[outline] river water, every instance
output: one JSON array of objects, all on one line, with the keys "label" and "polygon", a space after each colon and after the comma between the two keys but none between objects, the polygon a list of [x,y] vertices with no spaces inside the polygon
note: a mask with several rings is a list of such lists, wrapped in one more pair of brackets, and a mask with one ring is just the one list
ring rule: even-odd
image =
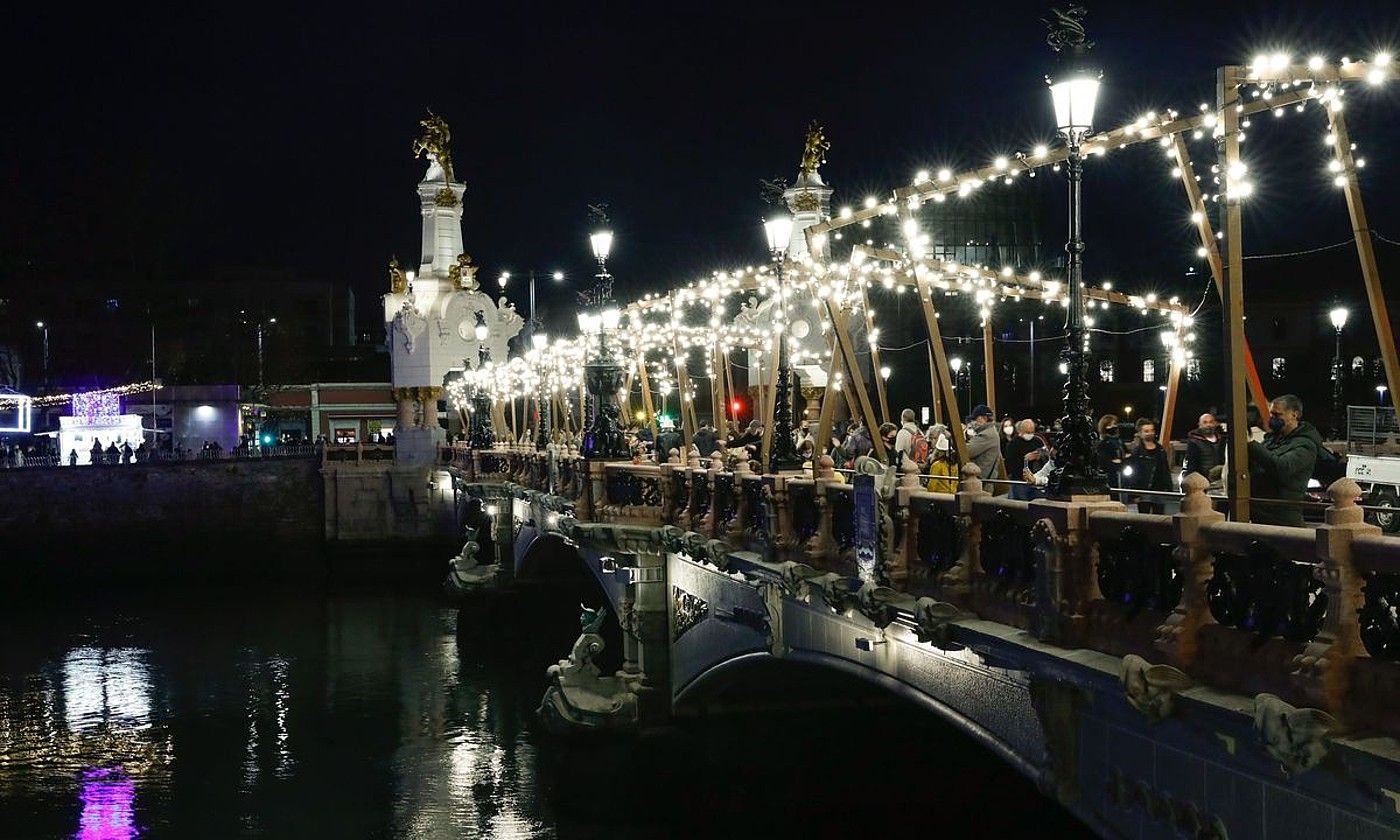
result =
[{"label": "river water", "polygon": [[542,732],[533,718],[550,662],[566,653],[576,632],[577,600],[570,595],[546,616],[516,600],[495,601],[459,625],[458,610],[430,592],[326,592],[313,585],[291,593],[171,590],[139,595],[94,592],[7,605],[0,619],[0,837],[123,840],[136,837],[454,838],[784,836],[895,830],[958,836],[1080,836],[1085,830],[1030,784],[933,717],[851,684],[816,689],[822,701],[796,709],[753,706],[690,718],[644,738],[559,739]]}]

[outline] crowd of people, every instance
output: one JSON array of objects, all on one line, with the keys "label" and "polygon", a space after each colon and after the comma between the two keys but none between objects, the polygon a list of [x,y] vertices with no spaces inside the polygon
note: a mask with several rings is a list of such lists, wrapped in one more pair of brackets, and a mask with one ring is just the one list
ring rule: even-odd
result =
[{"label": "crowd of people", "polygon": [[[1146,417],[1129,423],[1110,413],[1099,418],[1093,455],[1115,497],[1145,513],[1171,512],[1176,507],[1182,477],[1195,473],[1207,480],[1207,492],[1222,493],[1227,466],[1226,428],[1213,413],[1203,413],[1187,435],[1179,468],[1171,441],[1160,439],[1157,420]],[[1313,425],[1304,419],[1301,399],[1285,394],[1269,404],[1267,419],[1251,406],[1248,416],[1250,471],[1256,500],[1251,520],[1259,523],[1300,525],[1310,480],[1327,473],[1339,463]],[[892,464],[903,470],[912,462],[929,491],[955,493],[964,469],[949,426],[938,422],[921,428],[912,409],[902,410],[899,424],[884,423],[872,432],[859,419],[834,422],[830,439],[818,447],[815,424],[803,419],[794,431],[794,443],[810,476],[818,453],[830,454],[837,472],[852,470],[858,457],[875,454],[874,435],[878,435]],[[987,404],[974,406],[964,425],[966,459],[993,489],[1023,501],[1044,497],[1056,464],[1059,420],[1045,428],[1034,418],[1003,418],[999,424]],[[722,431],[710,422],[696,430],[692,443],[703,459],[719,451],[728,463],[743,457],[759,472],[764,426],[757,419],[745,425],[729,420]],[[669,421],[662,422],[656,435],[648,425],[626,430],[637,457],[681,455],[682,433]]]}]

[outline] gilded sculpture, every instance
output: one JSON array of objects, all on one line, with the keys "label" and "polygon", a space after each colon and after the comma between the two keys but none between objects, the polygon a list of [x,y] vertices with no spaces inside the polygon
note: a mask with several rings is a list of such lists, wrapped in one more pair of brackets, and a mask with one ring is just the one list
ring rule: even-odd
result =
[{"label": "gilded sculpture", "polygon": [[448,268],[448,278],[452,288],[459,291],[476,291],[479,286],[474,277],[479,267],[474,265],[470,255],[464,253],[457,256],[456,262]]},{"label": "gilded sculpture", "polygon": [[456,181],[451,161],[450,144],[451,135],[449,126],[445,120],[429,111],[429,117],[420,121],[424,134],[413,142],[414,157],[426,157],[440,166],[448,182]]},{"label": "gilded sculpture", "polygon": [[393,255],[389,263],[389,269],[391,293],[398,294],[404,294],[407,290],[407,278],[405,273],[402,269],[396,255]]},{"label": "gilded sculpture", "polygon": [[808,127],[801,165],[802,172],[813,173],[826,162],[826,152],[830,147],[830,143],[826,138],[822,126],[814,120]]}]

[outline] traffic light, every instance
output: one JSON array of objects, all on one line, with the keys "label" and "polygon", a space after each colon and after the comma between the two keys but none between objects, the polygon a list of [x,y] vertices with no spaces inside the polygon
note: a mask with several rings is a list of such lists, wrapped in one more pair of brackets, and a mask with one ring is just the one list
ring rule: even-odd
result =
[{"label": "traffic light", "polygon": [[731,412],[736,418],[743,412],[743,405],[742,401],[738,399],[731,400]]}]

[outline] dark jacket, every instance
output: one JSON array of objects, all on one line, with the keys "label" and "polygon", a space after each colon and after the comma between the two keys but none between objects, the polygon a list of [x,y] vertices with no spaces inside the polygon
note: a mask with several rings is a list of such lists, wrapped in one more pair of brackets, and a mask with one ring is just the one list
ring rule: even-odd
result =
[{"label": "dark jacket", "polygon": [[1096,454],[1099,466],[1107,476],[1111,486],[1116,487],[1122,486],[1119,472],[1125,453],[1123,442],[1115,430],[1109,434],[1101,437],[1097,443]]},{"label": "dark jacket", "polygon": [[1217,432],[1216,441],[1212,442],[1198,430],[1192,430],[1188,435],[1184,469],[1184,474],[1198,473],[1210,481],[1212,468],[1224,465],[1225,438],[1223,433]]},{"label": "dark jacket", "polygon": [[701,456],[707,458],[711,456],[718,448],[716,431],[709,429],[702,429],[693,436],[692,442],[697,448]]},{"label": "dark jacket", "polygon": [[656,444],[657,459],[658,463],[664,463],[667,459],[672,448],[678,450],[682,447],[683,439],[681,433],[674,429],[663,429],[658,436]]},{"label": "dark jacket", "polygon": [[[1322,448],[1322,440],[1314,425],[1301,420],[1295,430],[1286,436],[1269,434],[1263,443],[1249,442],[1249,462],[1252,485],[1250,494],[1255,497],[1288,500],[1301,500],[1305,498],[1308,481],[1312,476]],[[1304,525],[1301,507],[1272,504],[1260,502],[1252,504],[1251,521],[1257,523],[1300,526]]]},{"label": "dark jacket", "polygon": [[[1023,440],[1018,432],[1005,444],[1004,457],[1009,478],[1016,480],[1021,480],[1022,471],[1025,467],[1025,455],[1046,447],[1046,441],[1038,435],[1034,435],[1030,441]],[[1038,464],[1032,469],[1033,473],[1041,464]]]},{"label": "dark jacket", "polygon": [[1124,486],[1134,489],[1158,491],[1168,491],[1172,489],[1169,464],[1164,446],[1160,444],[1149,450],[1141,445],[1130,450],[1124,458],[1123,465],[1132,467],[1133,474],[1124,478]]}]

